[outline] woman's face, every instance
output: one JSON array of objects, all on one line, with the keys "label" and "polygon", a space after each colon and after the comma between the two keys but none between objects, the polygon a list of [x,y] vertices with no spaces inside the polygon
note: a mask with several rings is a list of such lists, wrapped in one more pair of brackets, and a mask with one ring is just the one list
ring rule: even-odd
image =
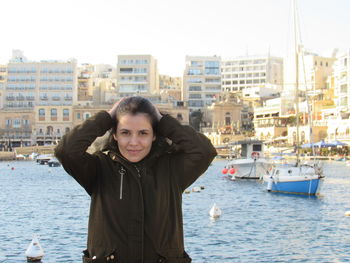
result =
[{"label": "woman's face", "polygon": [[131,162],[138,162],[142,160],[150,151],[152,146],[152,142],[155,140],[155,136],[153,130],[149,117],[146,114],[140,113],[135,115],[127,114],[121,116],[118,121],[118,124],[114,138],[118,143],[119,150],[122,155],[126,159]]}]

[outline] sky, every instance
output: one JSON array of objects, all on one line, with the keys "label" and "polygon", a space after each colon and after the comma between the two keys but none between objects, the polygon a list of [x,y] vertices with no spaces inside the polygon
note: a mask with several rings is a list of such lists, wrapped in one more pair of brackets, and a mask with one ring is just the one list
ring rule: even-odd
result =
[{"label": "sky", "polygon": [[[32,61],[49,60],[67,60],[75,57],[79,63],[104,64],[117,65],[117,55],[138,54],[150,54],[158,60],[158,73],[174,76],[182,76],[185,65],[185,56],[219,56],[224,59],[248,55],[266,55],[269,51],[271,55],[284,57],[287,53],[290,36],[291,12],[291,0],[131,0],[21,0],[2,1],[0,12],[1,35],[0,40],[0,64],[7,64],[14,49],[22,50],[27,58]],[[306,48],[321,55],[330,56],[334,48],[341,50],[350,49],[350,0],[299,0],[297,4],[299,13],[302,43]]]}]

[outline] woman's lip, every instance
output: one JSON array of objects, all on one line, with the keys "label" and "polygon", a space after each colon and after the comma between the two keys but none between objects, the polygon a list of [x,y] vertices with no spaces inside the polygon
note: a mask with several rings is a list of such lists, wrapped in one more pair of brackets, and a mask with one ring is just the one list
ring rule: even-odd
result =
[{"label": "woman's lip", "polygon": [[128,150],[128,152],[135,153],[142,151],[140,150]]}]

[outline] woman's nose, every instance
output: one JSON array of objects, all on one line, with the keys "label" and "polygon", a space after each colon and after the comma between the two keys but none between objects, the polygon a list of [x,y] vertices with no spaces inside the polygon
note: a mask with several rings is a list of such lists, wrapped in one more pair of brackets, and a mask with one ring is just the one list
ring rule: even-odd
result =
[{"label": "woman's nose", "polygon": [[138,143],[138,136],[136,135],[132,135],[130,138],[130,139],[129,143],[133,145],[139,144]]}]

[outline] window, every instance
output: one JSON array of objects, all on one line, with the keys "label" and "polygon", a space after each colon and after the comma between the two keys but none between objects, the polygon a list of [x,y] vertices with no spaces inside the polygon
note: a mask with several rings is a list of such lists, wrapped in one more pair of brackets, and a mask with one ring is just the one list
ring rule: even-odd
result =
[{"label": "window", "polygon": [[78,112],[76,116],[77,116],[77,119],[80,119],[81,118],[81,114]]},{"label": "window", "polygon": [[39,121],[45,120],[45,109],[42,108],[38,110],[40,111],[38,112],[39,114]]},{"label": "window", "polygon": [[190,86],[189,89],[189,91],[201,91],[202,90],[200,86]]},{"label": "window", "polygon": [[51,120],[53,121],[57,120],[57,110],[58,109],[54,108],[52,109],[51,110]]},{"label": "window", "polygon": [[91,115],[89,112],[85,112],[83,115],[83,119],[85,120],[89,118]]},{"label": "window", "polygon": [[194,99],[201,99],[201,94],[189,94],[189,98]]},{"label": "window", "polygon": [[69,120],[69,109],[63,109],[63,120],[65,121]]},{"label": "window", "polygon": [[57,118],[57,110],[58,109],[55,108],[51,109],[51,117],[55,116],[54,117],[56,116]]}]

